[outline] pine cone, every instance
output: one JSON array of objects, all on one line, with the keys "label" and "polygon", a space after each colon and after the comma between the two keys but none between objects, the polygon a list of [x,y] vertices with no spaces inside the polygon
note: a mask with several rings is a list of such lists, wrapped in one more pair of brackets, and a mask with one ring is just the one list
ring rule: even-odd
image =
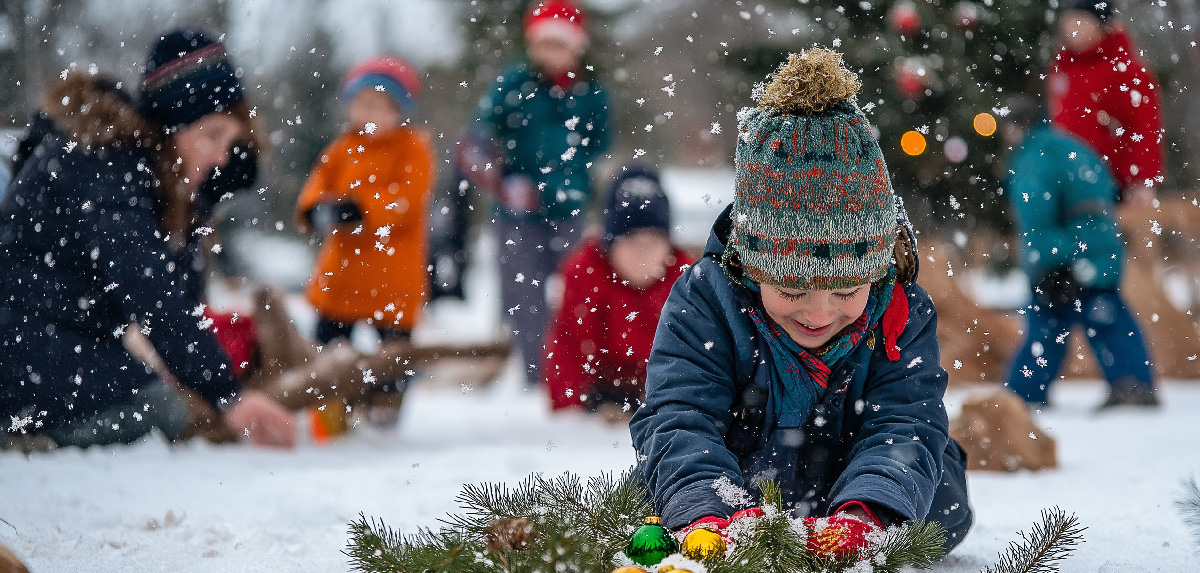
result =
[{"label": "pine cone", "polygon": [[528,519],[522,518],[497,518],[488,525],[485,535],[486,544],[489,550],[497,554],[524,549],[533,538],[537,535]]}]

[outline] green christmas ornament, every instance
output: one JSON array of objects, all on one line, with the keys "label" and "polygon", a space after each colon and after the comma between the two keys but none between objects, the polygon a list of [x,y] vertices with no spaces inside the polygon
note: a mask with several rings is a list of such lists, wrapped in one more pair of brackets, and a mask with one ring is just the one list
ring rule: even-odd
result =
[{"label": "green christmas ornament", "polygon": [[626,556],[636,563],[646,566],[656,565],[664,558],[678,551],[678,545],[673,535],[661,525],[661,518],[654,516],[645,517],[644,524],[635,531],[630,540],[625,551]]}]

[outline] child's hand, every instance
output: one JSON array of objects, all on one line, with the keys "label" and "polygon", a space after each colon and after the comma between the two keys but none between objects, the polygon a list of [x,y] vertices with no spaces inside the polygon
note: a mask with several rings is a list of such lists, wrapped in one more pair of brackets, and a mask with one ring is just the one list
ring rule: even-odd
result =
[{"label": "child's hand", "polygon": [[355,202],[347,198],[340,201],[319,203],[307,212],[308,221],[318,234],[325,235],[338,225],[359,223],[363,219],[361,211]]},{"label": "child's hand", "polygon": [[225,421],[233,430],[256,445],[291,449],[295,445],[297,427],[295,417],[282,406],[261,392],[246,390],[238,397],[236,403],[225,413]]},{"label": "child's hand", "polygon": [[876,529],[882,527],[881,523],[865,505],[859,502],[850,502],[843,505],[835,515],[827,518],[805,518],[804,522],[808,531],[808,550],[821,557],[844,557],[852,554],[867,545],[867,536]]}]

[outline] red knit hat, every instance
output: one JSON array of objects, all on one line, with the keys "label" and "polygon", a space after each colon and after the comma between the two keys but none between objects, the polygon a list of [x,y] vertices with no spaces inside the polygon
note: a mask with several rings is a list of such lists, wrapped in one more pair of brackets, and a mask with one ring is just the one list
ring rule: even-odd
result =
[{"label": "red knit hat", "polygon": [[380,56],[359,63],[349,70],[343,81],[341,93],[342,100],[349,103],[360,90],[369,88],[385,92],[393,98],[402,111],[411,117],[416,114],[416,98],[421,88],[419,76],[408,63],[399,58],[391,56]]},{"label": "red knit hat", "polygon": [[580,49],[586,48],[588,41],[588,34],[586,30],[586,16],[581,8],[568,0],[541,0],[533,3],[525,18],[524,27],[526,41],[531,42],[543,37],[551,36],[564,40]]}]

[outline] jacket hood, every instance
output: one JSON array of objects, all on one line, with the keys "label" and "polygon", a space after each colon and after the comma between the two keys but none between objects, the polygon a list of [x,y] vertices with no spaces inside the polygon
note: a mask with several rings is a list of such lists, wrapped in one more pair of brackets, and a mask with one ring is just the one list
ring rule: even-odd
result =
[{"label": "jacket hood", "polygon": [[43,100],[43,109],[61,135],[83,146],[85,150],[108,146],[118,141],[145,141],[154,133],[148,122],[137,113],[133,100],[120,88],[120,83],[106,76],[74,71],[47,92]]},{"label": "jacket hood", "polygon": [[[897,217],[898,237],[893,252],[898,272],[897,281],[902,284],[915,283],[919,270],[919,259],[916,255],[917,247],[915,232],[904,208],[902,199],[896,195],[898,219]],[[720,261],[726,250],[728,239],[732,230],[731,212],[734,204],[730,203],[717,217],[705,246],[704,256],[714,256]]]}]

